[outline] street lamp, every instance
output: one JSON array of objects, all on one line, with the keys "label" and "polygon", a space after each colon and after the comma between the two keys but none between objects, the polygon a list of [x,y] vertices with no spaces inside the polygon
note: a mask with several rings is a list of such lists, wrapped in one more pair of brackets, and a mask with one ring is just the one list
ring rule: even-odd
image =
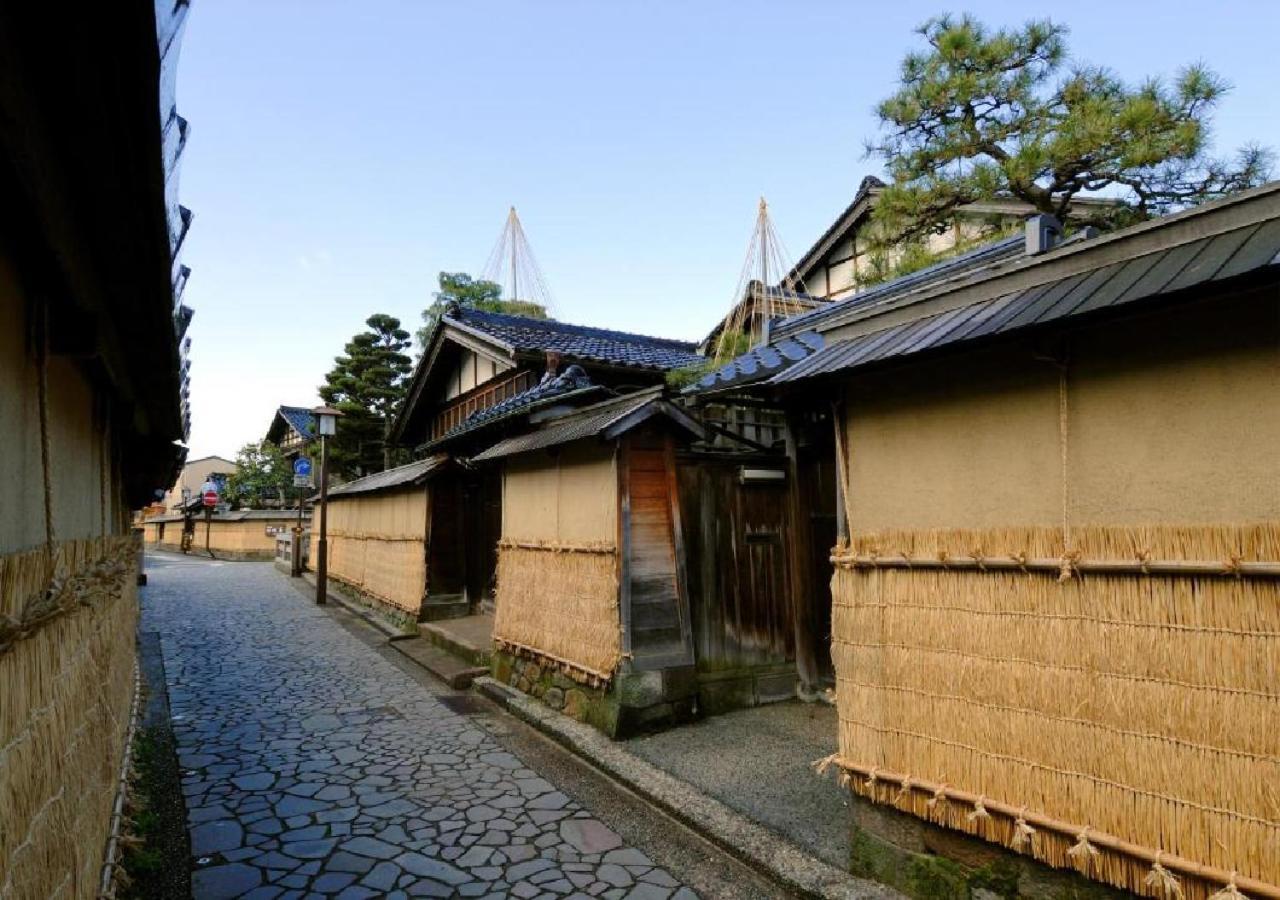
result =
[{"label": "street lamp", "polygon": [[343,414],[338,410],[325,405],[312,410],[317,422],[317,432],[320,438],[321,448],[320,479],[320,519],[318,549],[316,591],[316,605],[325,605],[327,597],[327,491],[328,479],[327,456],[327,438],[336,435],[336,419]]}]

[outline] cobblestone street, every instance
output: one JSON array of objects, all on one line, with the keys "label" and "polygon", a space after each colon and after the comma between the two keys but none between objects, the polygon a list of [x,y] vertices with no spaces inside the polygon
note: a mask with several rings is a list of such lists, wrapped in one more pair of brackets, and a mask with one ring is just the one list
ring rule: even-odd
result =
[{"label": "cobblestone street", "polygon": [[[150,584],[144,591],[143,630],[159,632],[193,847],[195,897],[518,897],[691,898],[699,895],[626,839],[508,747],[465,712],[477,700],[419,682],[356,635],[341,611],[320,609],[269,564],[226,563],[155,554],[149,560]],[[753,889],[749,874],[744,890],[725,890],[724,896],[771,896],[769,888]],[[732,879],[734,863],[710,859],[711,864]]]}]

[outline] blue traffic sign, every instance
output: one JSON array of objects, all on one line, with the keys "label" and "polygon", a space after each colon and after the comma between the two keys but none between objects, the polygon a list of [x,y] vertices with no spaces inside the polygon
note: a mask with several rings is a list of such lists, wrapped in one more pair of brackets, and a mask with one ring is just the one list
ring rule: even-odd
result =
[{"label": "blue traffic sign", "polygon": [[293,470],[295,475],[304,476],[310,476],[312,469],[311,461],[305,457],[300,457],[293,462]]}]

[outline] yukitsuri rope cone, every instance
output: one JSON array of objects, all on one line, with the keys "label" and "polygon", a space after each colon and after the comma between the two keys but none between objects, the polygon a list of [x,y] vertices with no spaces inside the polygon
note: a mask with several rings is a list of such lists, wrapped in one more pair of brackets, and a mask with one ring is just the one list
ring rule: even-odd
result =
[{"label": "yukitsuri rope cone", "polygon": [[[1280,896],[1280,628],[1280,579],[1242,575],[1247,563],[1280,563],[1280,523],[1234,526],[1072,527],[1070,553],[1059,528],[884,532],[859,536],[833,555],[833,656],[837,667],[840,752],[833,762],[852,774],[851,789],[872,799],[1141,894],[1202,900],[1234,883],[1245,896]],[[911,559],[1061,559],[1061,571],[868,565],[866,559],[887,556]],[[1142,573],[1143,561],[1219,561],[1242,572],[1199,577]],[[1131,574],[1093,574],[1082,570],[1086,560],[1135,562]]]},{"label": "yukitsuri rope cone", "polygon": [[500,646],[541,656],[582,680],[597,683],[610,679],[621,657],[621,642],[616,549],[610,544],[576,544],[504,540],[498,544],[497,596],[494,638]]},{"label": "yukitsuri rope cone", "polygon": [[134,681],[134,629],[136,622],[135,545],[129,536],[59,542],[51,558],[45,548],[0,557],[0,682],[6,689],[0,711],[0,897],[94,897],[99,887],[103,852],[114,803]]}]

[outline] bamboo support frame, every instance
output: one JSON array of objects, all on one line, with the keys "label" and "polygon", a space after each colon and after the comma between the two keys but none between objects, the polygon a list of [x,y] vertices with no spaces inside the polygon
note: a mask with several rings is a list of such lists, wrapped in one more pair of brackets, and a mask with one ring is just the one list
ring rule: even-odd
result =
[{"label": "bamboo support frame", "polygon": [[834,554],[829,558],[832,564],[845,569],[876,568],[1016,571],[1113,575],[1157,575],[1259,578],[1280,578],[1280,562],[1257,562],[1233,560],[1223,562],[1167,560],[1095,560],[1075,559],[1069,556],[1058,558],[1027,558],[1012,556],[961,556],[911,557],[900,555]]},{"label": "bamboo support frame", "polygon": [[1020,818],[1029,824],[1073,839],[1086,832],[1090,843],[1152,865],[1158,862],[1165,867],[1194,878],[1223,885],[1233,884],[1241,891],[1254,897],[1280,900],[1280,887],[1127,842],[1113,835],[1063,821],[984,796],[945,785],[847,761],[836,757],[821,761],[819,765],[829,762],[848,772],[871,779],[893,783],[911,790],[944,797],[948,800],[971,806],[981,803],[984,809],[1014,819]]}]

